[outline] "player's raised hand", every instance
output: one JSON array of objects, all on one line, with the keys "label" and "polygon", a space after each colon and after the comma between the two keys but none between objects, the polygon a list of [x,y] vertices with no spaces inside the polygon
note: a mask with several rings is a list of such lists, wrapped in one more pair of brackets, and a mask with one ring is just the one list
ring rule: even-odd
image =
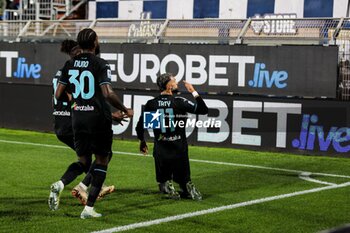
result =
[{"label": "player's raised hand", "polygon": [[140,151],[143,155],[147,155],[148,153],[148,147],[146,142],[145,141],[141,141],[140,144]]},{"label": "player's raised hand", "polygon": [[186,81],[183,81],[184,84],[187,90],[191,93],[195,91],[194,87],[193,86],[193,85]]}]

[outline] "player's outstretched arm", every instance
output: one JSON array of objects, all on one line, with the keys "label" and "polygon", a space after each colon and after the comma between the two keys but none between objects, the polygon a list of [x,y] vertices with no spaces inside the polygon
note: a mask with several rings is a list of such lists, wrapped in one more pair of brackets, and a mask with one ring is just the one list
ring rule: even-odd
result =
[{"label": "player's outstretched arm", "polygon": [[110,84],[104,84],[100,86],[102,91],[103,95],[110,104],[114,107],[120,110],[125,113],[128,117],[132,117],[133,115],[133,110],[131,109],[126,108],[117,95],[113,90]]}]

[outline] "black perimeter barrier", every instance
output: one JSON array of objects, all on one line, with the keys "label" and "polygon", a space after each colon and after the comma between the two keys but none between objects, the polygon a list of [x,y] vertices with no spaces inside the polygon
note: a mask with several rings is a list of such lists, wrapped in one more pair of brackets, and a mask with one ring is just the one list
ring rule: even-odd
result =
[{"label": "black perimeter barrier", "polygon": [[[210,109],[208,116],[204,117],[190,116],[187,127],[190,144],[210,146],[241,148],[334,156],[349,156],[350,146],[350,124],[349,116],[350,108],[349,103],[335,100],[337,81],[337,47],[309,46],[256,47],[252,46],[192,45],[181,45],[101,44],[102,57],[110,62],[114,89],[123,100],[125,105],[134,109],[135,117],[123,126],[113,126],[114,133],[119,138],[136,138],[135,127],[141,112],[141,107],[149,99],[159,94],[154,83],[157,73],[167,71],[178,75],[182,80],[189,79],[202,95]],[[62,67],[66,59],[65,55],[59,53],[59,44],[48,44],[0,43],[0,127],[46,131],[52,131],[52,79],[58,69]],[[299,98],[304,96],[328,97],[328,99],[311,99]],[[193,97],[184,92],[180,95],[192,100]],[[198,125],[194,119],[201,120],[203,124]],[[184,87],[180,85],[182,92]]]}]

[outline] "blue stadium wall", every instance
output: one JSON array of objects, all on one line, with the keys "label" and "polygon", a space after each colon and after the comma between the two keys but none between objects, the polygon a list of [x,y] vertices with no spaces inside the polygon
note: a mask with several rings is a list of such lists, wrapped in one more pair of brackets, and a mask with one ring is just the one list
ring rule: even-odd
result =
[{"label": "blue stadium wall", "polygon": [[238,19],[244,19],[259,14],[261,15],[274,13],[278,14],[285,13],[295,13],[298,18],[319,17],[345,17],[347,8],[348,0],[94,0],[89,2],[89,19],[101,18],[140,19],[140,14],[145,11],[152,12],[152,18],[186,19],[205,18]]}]

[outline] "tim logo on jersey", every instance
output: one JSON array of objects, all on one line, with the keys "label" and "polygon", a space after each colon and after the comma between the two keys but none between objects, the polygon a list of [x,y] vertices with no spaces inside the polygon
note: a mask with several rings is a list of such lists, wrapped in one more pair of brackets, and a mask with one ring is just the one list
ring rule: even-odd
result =
[{"label": "tim logo on jersey", "polygon": [[144,120],[143,125],[144,129],[160,129],[161,127],[161,118],[162,114],[157,110],[158,111],[148,112],[144,112],[143,119],[144,117]]},{"label": "tim logo on jersey", "polygon": [[[23,78],[30,79],[28,78],[38,79],[41,77],[40,72],[42,68],[40,64],[29,64],[25,57],[20,57],[18,52],[16,51],[0,51],[0,58],[5,58],[6,76],[8,78],[12,78],[10,77],[22,79]],[[12,69],[15,64],[15,70]]]}]

